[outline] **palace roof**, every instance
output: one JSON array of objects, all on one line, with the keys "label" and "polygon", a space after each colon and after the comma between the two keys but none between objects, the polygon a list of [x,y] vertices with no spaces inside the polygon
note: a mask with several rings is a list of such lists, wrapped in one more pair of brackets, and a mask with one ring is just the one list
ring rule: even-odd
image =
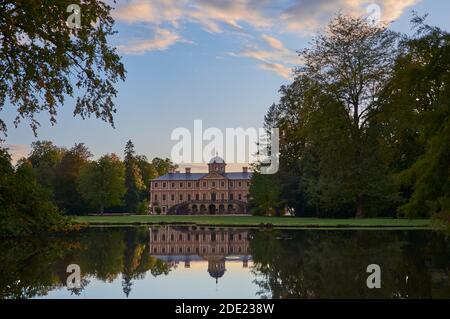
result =
[{"label": "palace roof", "polygon": [[[188,174],[175,172],[177,173],[170,173],[159,177],[153,180],[154,181],[197,181],[209,175],[209,173],[190,173]],[[231,172],[229,173],[220,174],[228,179],[235,180],[250,180],[252,173],[236,172]]]}]

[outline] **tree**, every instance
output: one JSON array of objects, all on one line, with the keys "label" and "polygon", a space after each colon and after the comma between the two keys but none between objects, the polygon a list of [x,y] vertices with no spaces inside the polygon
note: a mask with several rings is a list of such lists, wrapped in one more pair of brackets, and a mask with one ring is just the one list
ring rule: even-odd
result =
[{"label": "tree", "polygon": [[411,217],[428,217],[434,214],[447,214],[447,221],[450,214],[450,79],[449,73],[450,67],[450,34],[440,29],[426,25],[423,17],[415,16],[412,21],[417,30],[417,34],[411,38],[407,38],[403,43],[404,52],[397,61],[393,78],[386,87],[382,102],[385,116],[377,118],[377,124],[385,128],[383,132],[383,139],[391,151],[393,162],[402,163],[394,168],[401,186],[404,190],[404,203],[399,209],[400,215]]},{"label": "tree", "polygon": [[250,197],[250,203],[251,209],[255,215],[275,215],[279,216],[281,210],[280,191],[280,187],[276,175],[265,175],[255,171],[252,175],[251,183],[249,191]]},{"label": "tree", "polygon": [[152,163],[157,172],[158,175],[156,176],[161,176],[166,174],[169,173],[170,170],[176,168],[176,167],[169,158],[163,159],[157,157],[152,160]]},{"label": "tree", "polygon": [[89,158],[93,156],[82,142],[74,145],[70,150],[65,152],[59,164],[56,168],[55,175],[55,200],[59,207],[67,214],[80,214],[84,213],[88,207],[79,192],[77,186],[77,181],[81,168],[88,163]]},{"label": "tree", "polygon": [[[67,96],[74,96],[75,87],[80,94],[77,98],[74,114],[84,118],[93,115],[113,125],[113,114],[115,110],[113,99],[117,92],[115,85],[118,81],[125,79],[125,70],[115,49],[107,44],[107,38],[115,33],[113,29],[114,21],[110,14],[112,7],[101,0],[90,1],[84,0],[77,1],[81,11],[81,24],[79,28],[71,28],[65,23],[70,14],[66,12],[67,7],[73,4],[73,0],[36,0],[34,1],[1,1],[0,6],[0,37],[2,45],[0,47],[0,111],[4,106],[7,99],[17,110],[16,125],[23,119],[28,119],[35,134],[39,124],[34,115],[39,112],[45,111],[49,112],[51,124],[56,123],[57,108],[64,103]],[[6,124],[0,118],[0,132],[6,133]]]},{"label": "tree", "polygon": [[53,194],[54,190],[54,176],[56,167],[60,163],[65,150],[60,148],[56,146],[50,141],[37,141],[33,142],[31,146],[32,150],[28,158],[36,174],[36,177],[40,184],[49,189]]},{"label": "tree", "polygon": [[157,177],[158,175],[157,171],[153,164],[149,162],[148,161],[146,156],[144,155],[138,155],[134,158],[136,158],[137,164],[139,168],[142,178],[145,187],[141,193],[141,200],[148,199],[148,197],[150,189],[151,180]]},{"label": "tree", "polygon": [[[354,190],[350,191],[348,195],[353,197],[356,208],[356,215],[361,218],[364,214],[364,199],[380,195],[373,193],[374,185],[379,179],[379,172],[368,169],[378,160],[370,155],[376,153],[374,147],[370,147],[371,139],[368,133],[368,122],[378,111],[379,107],[378,98],[385,85],[392,75],[394,63],[397,53],[398,35],[381,25],[374,25],[364,18],[352,18],[347,16],[339,15],[330,22],[325,32],[314,39],[312,47],[303,51],[301,55],[304,59],[306,65],[298,69],[297,74],[304,74],[317,85],[331,103],[325,103],[332,108],[342,109],[349,117],[333,127],[344,129],[338,145],[348,144],[348,156],[336,172],[341,174],[338,180],[353,186]],[[345,143],[342,138],[348,138]]]},{"label": "tree", "polygon": [[9,154],[6,150],[0,148],[0,237],[27,235],[39,231],[56,231],[65,229],[68,225],[68,223],[59,212],[56,205],[52,201],[50,192],[41,185],[38,182],[30,162],[26,160],[19,161],[16,171],[12,167]]},{"label": "tree", "polygon": [[124,185],[125,181],[125,169],[123,164],[115,154],[102,156],[98,161],[91,162],[85,165],[81,170],[77,181],[78,183],[78,190],[82,196],[87,202],[98,210],[102,214],[104,213],[104,209],[111,206],[122,205],[124,195],[126,190]]},{"label": "tree", "polygon": [[124,162],[125,166],[125,184],[126,190],[125,201],[125,205],[127,212],[136,213],[140,200],[140,193],[145,187],[137,161],[135,157],[134,145],[130,139],[125,146],[125,158]]}]

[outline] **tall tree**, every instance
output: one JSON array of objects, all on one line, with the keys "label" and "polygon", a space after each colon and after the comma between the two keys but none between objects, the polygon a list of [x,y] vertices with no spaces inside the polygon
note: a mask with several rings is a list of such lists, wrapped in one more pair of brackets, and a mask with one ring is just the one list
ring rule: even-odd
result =
[{"label": "tall tree", "polygon": [[123,197],[126,191],[124,183],[125,181],[125,169],[123,164],[115,154],[102,156],[98,161],[91,162],[87,164],[82,168],[78,177],[78,190],[82,196],[87,202],[98,210],[102,214],[104,213],[104,209],[108,207],[122,205],[123,203]]},{"label": "tall tree", "polygon": [[[29,120],[35,135],[39,124],[34,115],[45,110],[49,113],[51,124],[55,123],[58,107],[64,104],[66,96],[78,95],[75,107],[74,114],[84,118],[93,115],[112,124],[115,108],[113,100],[117,92],[115,85],[118,81],[125,79],[125,70],[115,49],[108,44],[107,39],[116,32],[113,29],[114,22],[110,13],[112,7],[103,1],[97,0],[80,0],[74,2],[80,7],[81,24],[77,27],[70,27],[66,22],[73,11],[67,14],[67,8],[75,3],[71,0],[37,0],[33,1],[1,1],[0,6],[0,111],[8,100],[17,111],[16,125],[23,119]],[[6,133],[7,128],[5,122],[0,119],[0,132]]]},{"label": "tall tree", "polygon": [[151,180],[157,177],[158,175],[157,171],[153,164],[149,162],[146,156],[144,155],[137,155],[136,158],[137,164],[141,173],[142,179],[145,186],[141,195],[141,200],[147,199],[149,195],[150,187]]},{"label": "tall tree", "polygon": [[126,189],[125,200],[125,205],[127,212],[132,213],[136,213],[140,200],[140,193],[145,187],[138,164],[138,161],[136,160],[134,146],[130,139],[126,144],[124,154],[125,152],[125,157],[124,161],[125,167],[125,185]]},{"label": "tall tree", "polygon": [[388,29],[383,25],[374,25],[364,18],[355,18],[339,15],[330,22],[325,32],[315,38],[311,47],[300,53],[304,60],[304,66],[298,69],[297,75],[305,75],[318,87],[326,99],[324,107],[317,105],[319,113],[328,108],[331,116],[344,112],[349,116],[331,127],[343,130],[338,140],[334,142],[338,146],[348,145],[347,152],[339,152],[347,157],[342,159],[341,166],[336,169],[332,167],[337,162],[331,158],[325,158],[323,156],[334,157],[335,153],[321,152],[320,158],[326,160],[321,164],[341,176],[334,176],[338,181],[342,181],[342,190],[341,195],[347,188],[348,196],[352,196],[356,209],[356,216],[360,217],[364,216],[365,200],[380,196],[376,192],[382,188],[375,185],[380,179],[380,172],[371,168],[378,160],[368,129],[368,122],[379,110],[378,98],[384,86],[392,75],[398,46],[398,35]]},{"label": "tall tree", "polygon": [[83,214],[88,207],[82,197],[77,188],[77,181],[81,168],[88,163],[89,159],[92,155],[83,143],[79,143],[74,145],[71,149],[64,153],[60,163],[56,168],[55,175],[55,198],[58,205],[66,214]]},{"label": "tall tree", "polygon": [[386,88],[383,98],[383,109],[385,116],[376,118],[378,124],[385,128],[383,136],[385,143],[390,147],[393,163],[401,163],[394,167],[402,187],[407,190],[404,203],[399,210],[399,214],[411,217],[428,217],[436,213],[450,216],[450,62],[450,34],[440,29],[426,25],[423,17],[414,16],[413,22],[417,29],[417,34],[411,38],[406,39],[403,44],[404,52],[397,62],[393,79]]},{"label": "tall tree", "polygon": [[30,161],[22,160],[17,164],[16,170],[14,170],[11,164],[9,155],[6,150],[0,148],[0,237],[27,235],[35,232],[42,231],[62,230],[67,226],[67,222],[59,212],[56,206],[51,199],[51,195],[49,191],[42,186],[37,180]]},{"label": "tall tree", "polygon": [[39,183],[53,192],[54,192],[54,178],[55,170],[57,166],[60,162],[65,151],[65,150],[60,148],[56,146],[50,141],[37,141],[32,143],[31,147],[32,149],[28,159],[32,165]]}]

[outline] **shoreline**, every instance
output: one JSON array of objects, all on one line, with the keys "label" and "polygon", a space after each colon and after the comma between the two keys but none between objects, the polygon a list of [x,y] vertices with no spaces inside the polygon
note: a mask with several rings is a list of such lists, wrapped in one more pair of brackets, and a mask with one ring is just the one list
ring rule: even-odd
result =
[{"label": "shoreline", "polygon": [[74,222],[85,224],[89,226],[137,226],[154,225],[177,226],[227,227],[265,228],[302,229],[388,229],[392,230],[399,229],[431,229],[431,220],[427,219],[406,219],[378,218],[358,219],[354,218],[346,219],[332,219],[310,218],[288,217],[271,217],[249,216],[216,216],[212,215],[192,216],[176,216],[166,215],[162,216],[146,215],[137,215],[115,216],[107,215],[109,216],[79,216],[73,217]]}]

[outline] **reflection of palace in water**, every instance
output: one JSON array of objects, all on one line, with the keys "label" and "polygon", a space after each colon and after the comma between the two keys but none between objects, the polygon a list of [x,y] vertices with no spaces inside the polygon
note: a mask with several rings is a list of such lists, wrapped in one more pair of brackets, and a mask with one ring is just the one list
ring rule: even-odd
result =
[{"label": "reflection of palace in water", "polygon": [[177,266],[180,262],[184,262],[185,268],[190,268],[192,262],[208,261],[208,274],[217,280],[225,274],[227,261],[241,261],[244,268],[248,268],[248,263],[251,259],[248,236],[248,231],[232,229],[193,227],[160,227],[150,228],[150,254],[155,257],[173,266]]}]

